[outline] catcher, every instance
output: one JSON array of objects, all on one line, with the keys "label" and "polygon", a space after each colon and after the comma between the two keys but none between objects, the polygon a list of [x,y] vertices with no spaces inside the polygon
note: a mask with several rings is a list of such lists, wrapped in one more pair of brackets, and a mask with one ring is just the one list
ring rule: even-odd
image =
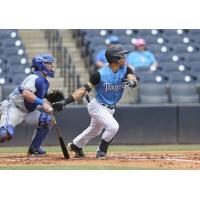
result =
[{"label": "catcher", "polygon": [[24,79],[24,81],[11,93],[7,99],[0,103],[0,116],[1,114],[0,123],[0,143],[13,139],[15,126],[23,122],[38,125],[35,129],[31,144],[28,150],[28,155],[33,155],[44,154],[47,152],[40,147],[44,139],[53,125],[52,118],[53,110],[50,104],[56,101],[61,100],[64,98],[56,98],[62,96],[62,93],[58,91],[53,91],[53,93],[47,94],[49,86],[49,81],[45,78],[49,77],[54,78],[55,70],[55,58],[48,54],[42,54],[36,56],[32,59],[32,63],[33,73]]}]

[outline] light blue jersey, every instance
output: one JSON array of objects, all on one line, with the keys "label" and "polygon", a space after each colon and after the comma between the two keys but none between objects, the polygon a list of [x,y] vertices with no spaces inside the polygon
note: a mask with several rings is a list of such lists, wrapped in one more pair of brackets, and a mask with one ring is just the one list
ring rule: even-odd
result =
[{"label": "light blue jersey", "polygon": [[98,70],[100,74],[100,82],[96,87],[96,98],[98,102],[111,106],[115,106],[121,98],[124,91],[125,83],[124,85],[123,80],[126,79],[127,69],[127,67],[126,66],[120,67],[116,73],[115,74],[109,66],[106,66]]}]

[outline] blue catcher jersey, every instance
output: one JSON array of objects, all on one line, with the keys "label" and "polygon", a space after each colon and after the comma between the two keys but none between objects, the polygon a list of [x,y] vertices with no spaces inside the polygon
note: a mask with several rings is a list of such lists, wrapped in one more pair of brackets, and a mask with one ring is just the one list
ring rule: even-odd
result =
[{"label": "blue catcher jersey", "polygon": [[115,106],[121,98],[124,91],[125,84],[124,86],[123,80],[126,79],[127,67],[125,66],[119,68],[117,72],[114,73],[110,67],[108,66],[106,66],[98,70],[100,74],[100,82],[96,87],[96,98],[98,102],[111,106]]},{"label": "blue catcher jersey", "polygon": [[37,105],[36,105],[33,103],[31,103],[24,99],[22,95],[23,90],[29,90],[34,93],[37,97],[43,99],[47,93],[49,87],[49,83],[46,78],[42,76],[39,72],[35,71],[35,72],[27,77],[9,96],[10,99],[18,106],[23,110],[27,110],[30,112],[35,110]]}]

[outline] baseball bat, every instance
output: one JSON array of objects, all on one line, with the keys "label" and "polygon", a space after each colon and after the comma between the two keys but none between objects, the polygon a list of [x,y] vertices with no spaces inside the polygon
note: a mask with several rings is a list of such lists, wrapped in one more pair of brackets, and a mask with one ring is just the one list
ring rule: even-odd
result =
[{"label": "baseball bat", "polygon": [[54,120],[56,131],[56,132],[60,145],[65,159],[69,159],[69,157],[70,157],[67,149],[63,139],[61,135],[60,130],[57,124],[57,122],[55,117],[54,115]]},{"label": "baseball bat", "polygon": [[[69,159],[69,157],[70,157],[67,149],[63,139],[61,135],[60,130],[57,124],[57,122],[54,114],[53,116],[53,120],[56,130],[56,134],[58,138],[63,154],[65,159]],[[42,106],[37,106],[37,108],[38,110],[43,111]],[[51,112],[54,110],[51,108],[50,107],[49,112]]]},{"label": "baseball bat", "polygon": [[88,103],[90,103],[90,98],[87,92],[85,95],[85,97]]}]

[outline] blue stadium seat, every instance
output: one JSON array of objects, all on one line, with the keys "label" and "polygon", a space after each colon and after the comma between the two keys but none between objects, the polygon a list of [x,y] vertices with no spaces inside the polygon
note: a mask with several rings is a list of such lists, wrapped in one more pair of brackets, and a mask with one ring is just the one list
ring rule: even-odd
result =
[{"label": "blue stadium seat", "polygon": [[141,83],[140,85],[139,92],[140,90],[140,94],[147,95],[166,95],[167,93],[167,86],[165,84],[149,83]]},{"label": "blue stadium seat", "polygon": [[85,35],[86,37],[86,35],[89,36],[105,36],[109,34],[109,30],[107,29],[82,29],[81,32],[81,34]]},{"label": "blue stadium seat", "polygon": [[2,85],[2,87],[3,99],[6,99],[9,95],[9,94],[13,92],[17,85],[13,84],[4,84],[6,85]]},{"label": "blue stadium seat", "polygon": [[127,50],[131,52],[134,51],[134,46],[131,44],[126,44],[124,45]]},{"label": "blue stadium seat", "polygon": [[183,37],[179,35],[170,35],[172,36],[167,36],[166,39],[170,44],[174,46],[174,43],[176,45],[178,43],[183,44],[181,43],[185,43],[183,41]]},{"label": "blue stadium seat", "polygon": [[179,45],[178,43],[172,47],[174,52],[180,53],[183,52],[188,52],[187,48],[188,48],[189,45],[187,44],[180,43]]},{"label": "blue stadium seat", "polygon": [[168,74],[169,82],[172,83],[189,83],[187,84],[191,83],[195,83],[194,82],[193,76],[192,78],[189,74],[185,74],[180,72],[173,72],[175,73]]},{"label": "blue stadium seat", "polygon": [[188,55],[186,59],[186,62],[191,63],[189,62],[200,61],[200,53],[198,52],[194,52],[196,53],[188,54]]},{"label": "blue stadium seat", "polygon": [[10,47],[15,47],[24,48],[23,42],[22,41],[18,39],[19,40],[12,39],[14,38],[8,38],[10,39],[5,39],[4,42],[4,46],[5,48]]},{"label": "blue stadium seat", "polygon": [[20,56],[24,56],[24,52],[25,53],[23,49],[22,48],[14,47],[16,46],[12,47],[9,47],[5,48],[4,53],[4,54],[6,57],[13,56],[18,56],[16,55]]},{"label": "blue stadium seat", "polygon": [[159,44],[149,44],[148,46],[148,50],[152,51],[153,53],[158,52],[162,51],[161,50],[161,45]]},{"label": "blue stadium seat", "polygon": [[[159,84],[161,83],[165,83],[166,81],[165,77],[162,76],[162,75],[155,73],[150,72],[148,73],[143,73],[143,75],[141,77],[140,82],[143,83],[155,83]],[[137,76],[137,73],[136,74]]]},{"label": "blue stadium seat", "polygon": [[153,95],[141,95],[140,98],[140,103],[143,104],[165,104],[169,103],[169,99],[168,95],[159,96]]},{"label": "blue stadium seat", "polygon": [[158,104],[159,103],[168,103],[169,101],[169,97],[167,93],[167,88],[165,84],[149,83],[144,83],[140,85],[139,93],[140,97],[140,103]]},{"label": "blue stadium seat", "polygon": [[10,29],[1,29],[0,32],[0,40],[10,38],[18,38],[18,34],[17,30],[12,29],[14,30]]},{"label": "blue stadium seat", "polygon": [[[127,29],[112,29],[112,34],[119,36],[124,36],[122,35],[126,36],[124,35],[128,36],[129,34],[127,34]],[[130,30],[132,31],[132,34],[129,35],[132,35],[134,32],[134,30]]]},{"label": "blue stadium seat", "polygon": [[119,35],[119,40],[121,44],[126,45],[127,44],[131,44],[131,38],[129,36],[125,35],[121,35],[120,37]]},{"label": "blue stadium seat", "polygon": [[22,74],[25,74],[25,68],[28,66],[20,64],[16,65],[11,65],[9,64],[5,67],[9,70],[7,70],[8,74],[12,76],[14,74],[20,74],[18,73]]},{"label": "blue stadium seat", "polygon": [[196,86],[194,83],[188,83],[190,84],[184,83],[172,83],[174,84],[170,84],[170,92],[171,102],[174,103],[182,104],[187,103],[198,103],[199,101],[199,97]]},{"label": "blue stadium seat", "polygon": [[148,35],[152,34],[151,33],[151,29],[138,29],[137,33],[137,37],[142,37]]},{"label": "blue stadium seat", "polygon": [[172,72],[177,72],[181,71],[179,72],[184,72],[188,70],[188,68],[182,64],[177,63],[173,62],[164,62],[160,64],[161,69],[162,67],[163,72],[167,72],[165,73]]},{"label": "blue stadium seat", "polygon": [[169,52],[171,53],[162,53],[156,54],[157,56],[155,57],[159,60],[157,61],[161,63],[164,62],[178,62],[179,60],[179,56],[177,54],[173,53]]},{"label": "blue stadium seat", "polygon": [[20,72],[19,74],[15,74],[13,77],[13,75],[9,75],[7,78],[7,81],[9,84],[18,85],[24,80],[27,75],[24,73],[21,74]]},{"label": "blue stadium seat", "polygon": [[28,60],[26,56],[25,57],[17,56],[9,56],[7,59],[7,63],[11,65],[22,64],[26,65]]},{"label": "blue stadium seat", "polygon": [[164,29],[163,31],[163,35],[169,37],[167,36],[178,35],[185,35],[186,33],[186,31],[185,30],[181,30],[180,28],[180,30],[176,29]]}]

